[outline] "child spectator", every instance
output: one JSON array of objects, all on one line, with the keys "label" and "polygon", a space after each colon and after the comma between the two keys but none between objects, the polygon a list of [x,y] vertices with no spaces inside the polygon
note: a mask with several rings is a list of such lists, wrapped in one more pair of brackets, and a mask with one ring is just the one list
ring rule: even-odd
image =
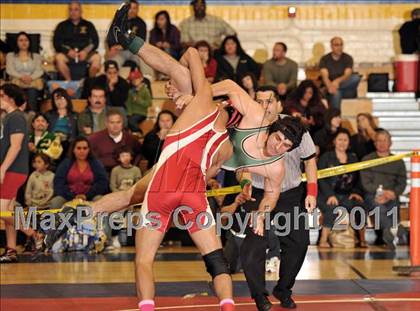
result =
[{"label": "child spectator", "polygon": [[39,152],[35,156],[32,163],[35,170],[30,176],[27,183],[26,187],[25,196],[25,202],[27,206],[31,207],[35,206],[39,209],[44,209],[49,208],[49,204],[53,196],[54,192],[53,185],[54,173],[49,170],[50,164],[50,160],[48,156]]},{"label": "child spectator", "polygon": [[120,164],[112,169],[110,179],[110,188],[112,192],[122,191],[131,188],[142,176],[140,169],[131,163],[133,159],[132,152],[130,148],[126,146],[119,148],[116,154],[117,156],[117,160]]},{"label": "child spectator", "polygon": [[140,131],[139,127],[140,123],[146,119],[147,117],[148,108],[152,105],[152,96],[142,74],[139,70],[135,70],[130,73],[128,78],[131,82],[131,88],[129,91],[128,98],[126,104],[127,111],[128,117],[128,122],[130,130],[134,132],[138,132]]}]

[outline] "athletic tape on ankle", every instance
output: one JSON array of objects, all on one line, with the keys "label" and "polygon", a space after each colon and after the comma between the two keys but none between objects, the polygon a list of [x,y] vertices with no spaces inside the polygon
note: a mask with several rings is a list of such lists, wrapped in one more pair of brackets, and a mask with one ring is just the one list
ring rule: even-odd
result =
[{"label": "athletic tape on ankle", "polygon": [[225,304],[230,304],[234,305],[234,301],[231,299],[222,299],[224,300],[220,301],[219,305],[222,306]]},{"label": "athletic tape on ankle", "polygon": [[138,52],[144,44],[145,43],[144,40],[139,37],[136,36],[129,45],[128,48],[128,50],[134,54],[137,54]]}]

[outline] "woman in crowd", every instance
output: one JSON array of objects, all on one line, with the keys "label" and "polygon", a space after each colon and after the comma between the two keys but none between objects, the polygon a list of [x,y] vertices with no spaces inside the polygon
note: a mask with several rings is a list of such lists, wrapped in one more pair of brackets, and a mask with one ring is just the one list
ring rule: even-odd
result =
[{"label": "woman in crowd", "polygon": [[244,90],[248,93],[251,98],[255,100],[256,98],[256,94],[258,86],[258,83],[256,78],[254,74],[250,72],[248,72],[241,77],[241,84],[240,84]]},{"label": "woman in crowd", "polygon": [[350,142],[351,142],[351,149],[357,156],[359,160],[368,154],[373,152],[376,150],[374,144],[374,140],[376,133],[377,126],[376,125],[372,115],[368,113],[359,113],[357,116],[357,134],[352,135]]},{"label": "woman in crowd", "polygon": [[216,79],[219,80],[230,79],[240,84],[240,79],[244,74],[248,72],[252,72],[258,78],[260,74],[260,67],[250,56],[246,54],[236,36],[227,36],[223,41],[220,50],[216,53],[215,57],[218,65]]},{"label": "woman in crowd", "polygon": [[217,70],[217,62],[213,56],[212,48],[211,48],[210,44],[206,41],[198,41],[195,46],[195,47],[198,51],[200,58],[202,62],[207,80],[211,83],[215,81]]},{"label": "woman in crowd", "polygon": [[321,95],[319,90],[312,80],[305,80],[301,82],[296,90],[292,92],[286,100],[284,107],[284,112],[293,116],[296,116],[300,118],[302,122],[310,128],[310,132],[313,134],[324,126],[324,115],[328,107],[327,102],[322,100]]},{"label": "woman in crowd", "polygon": [[[361,217],[361,213],[366,212],[362,197],[363,193],[361,185],[359,181],[359,172],[353,172],[319,180],[320,191],[318,201],[323,217],[323,224],[319,246],[322,247],[329,247],[328,238],[334,225],[335,218],[338,217],[338,210],[333,210],[339,206],[345,208],[349,214],[353,208],[358,206],[362,207],[362,211],[355,212],[355,226],[360,226]],[[355,154],[349,151],[350,141],[350,134],[348,130],[342,128],[337,130],[333,142],[334,146],[334,150],[325,152],[320,158],[318,164],[318,169],[333,167],[357,162],[357,158]],[[364,226],[359,232],[359,247],[367,247],[364,235]]]},{"label": "woman in crowd", "polygon": [[107,174],[103,166],[98,160],[93,157],[89,142],[85,137],[77,137],[71,144],[68,158],[62,161],[57,168],[54,180],[54,193],[55,197],[51,200],[51,208],[55,209],[60,208],[66,202],[78,198],[91,201],[95,201],[108,192],[108,181]]},{"label": "woman in crowd", "polygon": [[341,127],[342,120],[341,117],[341,111],[335,108],[330,108],[332,109],[327,110],[324,116],[324,126],[314,134],[313,139],[315,144],[319,149],[319,153],[321,156],[324,152],[333,148],[333,144],[332,143],[335,136],[337,132]]},{"label": "woman in crowd", "polygon": [[[5,84],[0,87],[0,108],[7,113],[2,121],[0,141],[0,212],[10,212],[15,210],[15,200],[17,196],[18,189],[25,183],[29,172],[29,153],[26,147],[28,143],[28,127],[23,113],[17,108],[25,103],[24,94],[22,90],[15,84]],[[14,217],[10,216],[1,216],[0,218],[5,222],[5,226],[7,245],[4,253],[0,255],[0,263],[10,263],[18,261],[16,247],[17,230],[19,224],[15,224]],[[21,229],[27,236],[32,238],[37,249],[42,248],[42,236],[32,229]]]},{"label": "woman in crowd", "polygon": [[177,27],[171,23],[170,17],[167,11],[163,10],[156,13],[155,17],[154,28],[150,32],[150,36],[149,43],[165,51],[173,57],[177,59],[179,55],[181,47],[180,40],[180,33]]},{"label": "woman in crowd", "polygon": [[148,161],[148,165],[147,168],[149,169],[156,163],[159,158],[163,144],[164,140],[170,129],[176,120],[176,116],[172,112],[168,110],[163,110],[158,114],[157,121],[153,129],[145,136],[143,145],[142,146],[142,152],[144,156]]},{"label": "woman in crowd", "polygon": [[44,85],[42,79],[43,73],[41,56],[37,53],[33,53],[31,47],[31,42],[29,36],[26,32],[20,32],[17,36],[17,42],[15,51],[7,54],[6,61],[6,73],[10,76],[13,83],[24,89],[27,95],[29,104],[32,110],[37,111],[39,110],[37,99],[38,97],[38,92],[42,90]]}]

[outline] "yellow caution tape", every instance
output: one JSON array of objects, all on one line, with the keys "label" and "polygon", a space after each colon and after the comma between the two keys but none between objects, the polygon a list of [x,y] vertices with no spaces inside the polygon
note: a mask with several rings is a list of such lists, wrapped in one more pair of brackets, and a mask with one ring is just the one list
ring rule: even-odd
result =
[{"label": "yellow caution tape", "polygon": [[[407,153],[380,158],[333,167],[320,170],[317,171],[317,175],[318,179],[326,178],[343,174],[361,170],[373,167],[382,165],[403,159],[405,157],[409,157],[415,155],[420,155],[420,151],[415,151]],[[206,193],[207,197],[220,196],[242,192],[242,188],[239,184],[235,186],[232,186],[218,189],[208,190]],[[57,213],[61,211],[61,209],[55,209],[51,210],[41,210],[35,212],[38,214],[47,213]],[[83,204],[84,201],[80,200],[74,200],[67,204],[69,204],[75,207],[79,204]],[[9,217],[14,215],[14,212],[0,212],[0,217]],[[302,181],[306,181],[306,174],[302,174]]]}]

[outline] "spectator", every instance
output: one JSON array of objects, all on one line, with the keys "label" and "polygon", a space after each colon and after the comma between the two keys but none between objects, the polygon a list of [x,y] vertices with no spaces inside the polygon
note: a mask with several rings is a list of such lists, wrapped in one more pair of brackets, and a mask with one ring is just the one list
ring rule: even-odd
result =
[{"label": "spectator", "polygon": [[106,101],[108,106],[117,107],[125,111],[125,103],[127,99],[128,94],[129,86],[128,82],[119,75],[119,68],[117,63],[113,60],[107,60],[104,64],[105,73],[95,78],[90,79],[86,80],[83,90],[82,98],[87,98],[93,85],[97,85],[102,87],[106,92]]},{"label": "spectator", "polygon": [[374,138],[375,140],[377,126],[376,125],[372,115],[368,113],[359,113],[357,116],[357,133],[351,136],[351,149],[357,156],[359,160],[365,156],[375,151]]},{"label": "spectator", "polygon": [[15,51],[7,54],[6,61],[6,71],[12,82],[22,88],[25,92],[27,94],[28,102],[32,110],[37,111],[39,110],[38,103],[38,99],[39,91],[43,90],[44,84],[42,78],[44,72],[43,72],[41,56],[37,53],[32,53],[31,42],[29,36],[26,32],[20,32],[17,36],[17,42]]},{"label": "spectator", "polygon": [[136,132],[140,132],[140,125],[147,117],[148,112],[148,108],[152,105],[152,96],[142,74],[139,70],[135,70],[130,73],[129,78],[131,83],[131,87],[128,94],[128,98],[126,104],[127,111],[128,117],[128,124],[131,131]]},{"label": "spectator", "polygon": [[30,176],[27,183],[25,193],[25,200],[26,206],[32,207],[36,207],[39,209],[45,209],[51,207],[49,205],[54,193],[53,182],[54,177],[54,173],[49,170],[50,166],[50,160],[48,156],[40,153],[35,155],[32,163],[35,170]]},{"label": "spectator", "polygon": [[[328,240],[330,234],[337,216],[338,210],[333,210],[339,206],[346,208],[349,214],[353,208],[357,206],[362,207],[366,210],[363,201],[363,192],[360,185],[358,172],[348,173],[319,180],[320,191],[318,201],[323,218],[321,237],[319,243],[320,248],[330,247]],[[345,129],[338,129],[333,140],[334,150],[325,152],[320,158],[318,164],[318,169],[323,169],[357,162],[357,156],[349,151],[350,135],[349,131]],[[359,247],[367,247],[364,235],[364,227],[359,233]],[[360,226],[361,218],[361,212],[355,212],[355,226]]]},{"label": "spectator", "polygon": [[319,90],[312,80],[304,80],[299,84],[298,88],[289,95],[284,105],[285,113],[294,116],[299,117],[304,124],[309,127],[312,134],[321,129],[324,125],[324,116],[327,109],[328,108],[327,103],[324,104]]},{"label": "spectator", "polygon": [[0,85],[2,85],[4,81],[5,79],[6,81],[6,56],[9,51],[10,53],[10,47],[4,41],[0,39]]},{"label": "spectator", "polygon": [[69,18],[58,25],[54,32],[53,42],[56,53],[55,60],[57,69],[67,82],[68,81],[72,80],[70,70],[68,66],[69,63],[87,62],[90,64],[89,71],[89,76],[94,78],[99,71],[101,66],[101,57],[96,51],[99,44],[98,34],[94,25],[90,22],[82,18],[82,9],[80,1],[71,1],[69,5]]},{"label": "spectator", "polygon": [[245,74],[240,78],[242,88],[248,93],[251,98],[255,100],[256,98],[256,94],[258,86],[258,83],[256,78],[254,74],[250,72]]},{"label": "spectator", "polygon": [[207,41],[198,41],[195,46],[195,47],[198,51],[203,67],[204,67],[205,75],[209,83],[213,83],[215,79],[217,70],[217,63],[213,56],[213,52],[211,47]]},{"label": "spectator", "polygon": [[45,114],[49,124],[48,131],[55,134],[60,136],[63,147],[66,152],[70,141],[77,136],[77,118],[76,114],[72,111],[72,103],[71,99],[66,90],[62,88],[58,88],[51,93],[52,105],[52,109]]},{"label": "spectator", "polygon": [[353,58],[349,55],[343,52],[343,40],[339,37],[333,37],[331,40],[331,46],[332,52],[329,53],[323,56],[320,61],[320,70],[322,79],[327,89],[328,99],[330,106],[340,109],[341,105],[341,98],[357,98],[357,88],[360,81],[359,75],[353,73]]},{"label": "spectator", "polygon": [[140,169],[132,164],[133,156],[132,152],[130,148],[126,146],[123,146],[117,150],[116,154],[117,160],[119,164],[112,169],[110,177],[110,188],[112,192],[127,190],[133,186],[142,176]]},{"label": "spectator", "polygon": [[32,120],[32,128],[33,130],[29,137],[29,141],[28,146],[29,151],[33,153],[45,153],[55,139],[56,137],[53,133],[48,131],[49,124],[46,116],[42,113],[38,113]]},{"label": "spectator", "polygon": [[413,54],[420,52],[420,8],[412,9],[411,16],[412,20],[404,23],[399,30],[400,38],[400,42],[401,50],[403,54]]},{"label": "spectator", "polygon": [[91,146],[91,150],[93,154],[102,164],[105,168],[107,172],[111,172],[112,168],[118,164],[117,159],[114,153],[117,148],[124,146],[130,147],[136,156],[140,154],[140,144],[135,136],[123,130],[123,116],[120,111],[113,109],[107,110],[105,124],[106,128],[89,136],[89,141]]},{"label": "spectator", "polygon": [[156,163],[159,158],[163,144],[164,140],[170,129],[176,121],[176,117],[171,111],[167,110],[162,110],[157,117],[157,121],[154,127],[150,132],[146,134],[142,148],[142,153],[148,162],[147,168],[149,169]]},{"label": "spectator", "polygon": [[334,108],[330,108],[332,109],[326,111],[324,118],[325,122],[324,123],[324,127],[317,131],[314,135],[313,139],[316,146],[319,150],[319,154],[322,155],[326,151],[332,149],[333,145],[332,146],[333,140],[337,132],[341,127],[341,122],[342,122],[340,110]]},{"label": "spectator", "polygon": [[180,40],[180,33],[177,27],[171,23],[169,13],[165,10],[157,12],[155,16],[154,28],[150,32],[150,36],[149,43],[165,51],[177,60],[179,57],[179,53],[181,49]]},{"label": "spectator", "polygon": [[33,119],[36,114],[36,112],[32,111],[29,106],[26,100],[26,96],[25,98],[25,101],[23,105],[19,106],[18,109],[22,112],[25,119],[27,123],[28,127],[28,129],[31,128]]},{"label": "spectator", "polygon": [[206,2],[203,0],[194,0],[189,4],[193,7],[194,15],[182,21],[179,26],[181,34],[181,42],[185,48],[187,47],[194,46],[197,41],[206,40],[214,48],[218,48],[223,39],[224,36],[235,35],[235,30],[226,22],[221,18],[211,15],[206,14]]},{"label": "spectator", "polygon": [[[109,60],[113,60],[117,62],[119,68],[122,68],[125,64],[133,68],[138,66],[144,74],[148,74],[154,71],[146,64],[136,55],[132,54],[129,50],[124,50],[122,46],[118,44],[117,45],[109,46],[109,42],[108,45],[109,49],[107,57]],[[143,19],[138,16],[139,5],[137,0],[129,0],[130,6],[128,13],[127,28],[135,35],[141,38],[146,42],[147,32],[147,26]],[[130,62],[135,64],[135,66],[131,64],[126,64]]]},{"label": "spectator", "polygon": [[93,157],[90,147],[89,141],[83,137],[77,137],[71,144],[68,158],[62,161],[57,168],[54,180],[54,193],[55,197],[51,200],[51,209],[60,209],[65,202],[75,199],[81,199],[91,201],[95,201],[108,192],[108,179],[105,169],[99,161]]},{"label": "spectator", "polygon": [[[0,143],[0,212],[7,212],[14,211],[15,207],[15,201],[18,190],[25,182],[29,171],[28,169],[29,157],[27,146],[28,142],[28,129],[27,124],[22,112],[17,108],[25,103],[24,93],[17,85],[11,84],[5,84],[0,87],[0,108],[6,112],[1,128]],[[16,229],[19,224],[15,224],[13,217],[5,216],[1,216],[0,219],[4,221],[6,229],[7,246],[5,252],[0,255],[0,263],[6,263],[17,262],[16,241]],[[42,247],[42,237],[32,229],[20,230],[33,239],[38,249]]]},{"label": "spectator", "polygon": [[79,134],[83,136],[87,136],[91,134],[105,129],[105,114],[108,109],[106,106],[106,95],[105,90],[100,86],[94,85],[90,91],[90,95],[88,99],[88,107],[79,115],[78,122],[78,130]]},{"label": "spectator", "polygon": [[273,56],[271,60],[266,61],[263,65],[262,73],[264,84],[270,85],[276,87],[281,99],[285,99],[287,94],[289,94],[297,85],[297,80],[298,64],[286,56],[287,50],[287,45],[282,42],[276,42],[273,48]]},{"label": "spectator", "polygon": [[[397,224],[393,224],[393,214],[396,213],[399,217],[399,197],[403,192],[406,186],[406,180],[407,178],[405,165],[403,160],[399,160],[390,163],[366,169],[361,171],[361,179],[364,190],[366,194],[365,198],[370,210],[379,207],[379,225],[384,241],[392,250],[394,247],[393,241],[394,237],[390,229]],[[375,145],[376,151],[365,156],[362,161],[386,157],[392,155],[390,148],[392,144],[391,136],[389,132],[383,129],[377,129],[375,139]]]},{"label": "spectator", "polygon": [[215,56],[217,63],[217,80],[232,79],[240,84],[240,79],[244,74],[249,72],[253,73],[258,78],[260,70],[258,64],[248,55],[245,52],[242,48],[238,39],[236,36],[228,36],[224,39],[219,51]]}]

